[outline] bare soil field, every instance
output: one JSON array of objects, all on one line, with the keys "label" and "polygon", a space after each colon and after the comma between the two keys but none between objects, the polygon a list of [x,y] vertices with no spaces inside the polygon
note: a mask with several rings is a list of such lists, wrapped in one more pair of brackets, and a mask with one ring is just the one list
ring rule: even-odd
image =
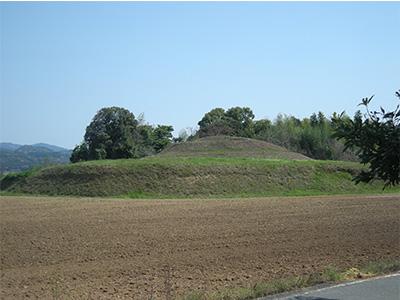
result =
[{"label": "bare soil field", "polygon": [[246,286],[276,278],[320,272],[328,266],[348,268],[371,261],[400,258],[400,195],[382,196],[339,196],[210,200],[141,200],[32,197],[0,197],[0,237],[1,299],[37,298],[42,299],[122,299],[155,299],[177,298],[192,290],[212,291],[231,287]]}]

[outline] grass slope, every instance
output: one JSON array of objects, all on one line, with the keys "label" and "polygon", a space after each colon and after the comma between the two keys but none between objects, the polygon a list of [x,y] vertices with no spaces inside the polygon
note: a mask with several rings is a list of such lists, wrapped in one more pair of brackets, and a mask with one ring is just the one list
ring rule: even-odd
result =
[{"label": "grass slope", "polygon": [[306,160],[310,158],[298,153],[292,152],[282,147],[264,141],[253,139],[239,137],[223,136],[210,136],[183,143],[174,144],[170,146],[161,153],[160,156],[177,157],[246,157],[257,158],[280,159],[287,159]]},{"label": "grass slope", "polygon": [[[361,167],[358,163],[311,160],[307,157],[278,146],[258,140],[224,136],[201,138],[190,142],[172,145],[159,155],[142,159],[103,160],[58,166],[7,175],[0,180],[0,188],[5,192],[56,195],[97,196],[125,196],[137,198],[210,197],[264,196],[283,195],[302,195],[348,193],[374,193],[382,191],[382,183],[378,182],[372,185],[355,185],[351,178],[360,171]],[[388,191],[400,191],[400,189],[391,189]]]},{"label": "grass slope", "polygon": [[[155,156],[138,160],[130,159],[94,161],[46,168],[23,173],[10,174],[3,177],[0,182],[1,190],[6,192],[57,195],[98,196],[125,196],[136,198],[210,197],[297,195],[352,193],[382,193],[382,182],[377,182],[371,185],[362,184],[356,185],[350,180],[361,168],[358,163],[308,160],[274,160],[258,158],[249,158],[177,157]],[[399,188],[386,189],[387,192],[400,192]]]}]

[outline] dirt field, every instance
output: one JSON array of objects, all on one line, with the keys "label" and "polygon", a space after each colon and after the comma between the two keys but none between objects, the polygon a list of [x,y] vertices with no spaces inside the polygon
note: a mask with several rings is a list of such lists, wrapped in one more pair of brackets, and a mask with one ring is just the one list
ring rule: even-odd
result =
[{"label": "dirt field", "polygon": [[123,298],[146,299],[154,298],[165,299],[167,294],[174,298],[195,289],[210,291],[230,287],[245,286],[274,278],[318,272],[328,266],[349,267],[369,261],[400,258],[400,195],[388,196],[276,198],[229,200],[117,200],[68,198],[2,197],[0,201],[1,251],[0,255],[1,281],[0,299],[30,298],[97,299]]}]

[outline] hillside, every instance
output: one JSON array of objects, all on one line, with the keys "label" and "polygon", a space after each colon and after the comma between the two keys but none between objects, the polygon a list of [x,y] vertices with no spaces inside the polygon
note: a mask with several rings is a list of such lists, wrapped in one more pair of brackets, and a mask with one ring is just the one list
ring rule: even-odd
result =
[{"label": "hillside", "polygon": [[382,183],[377,182],[373,185],[355,185],[351,178],[361,170],[361,165],[353,162],[345,162],[312,160],[302,155],[262,141],[240,138],[219,136],[204,138],[189,142],[172,145],[159,155],[138,159],[127,159],[92,161],[48,167],[42,169],[7,175],[0,180],[0,189],[9,192],[55,195],[96,196],[162,197],[206,197],[287,195],[382,192]]},{"label": "hillside", "polygon": [[0,150],[9,150],[13,151],[17,149],[22,146],[22,145],[11,143],[1,142],[0,145]]},{"label": "hillside", "polygon": [[306,160],[310,158],[298,153],[292,152],[282,147],[264,141],[248,138],[225,136],[210,136],[186,142],[171,145],[158,155],[164,156],[181,157],[242,157],[263,158],[272,159],[287,159]]},{"label": "hillside", "polygon": [[60,147],[42,143],[31,145],[21,145],[9,143],[0,143],[0,173],[5,173],[21,171],[29,169],[29,168],[55,164],[64,164],[69,162],[71,151]]},{"label": "hillside", "polygon": [[45,143],[38,143],[31,145],[35,147],[40,147],[48,149],[54,152],[65,152],[65,151],[69,152],[70,150],[67,149],[62,147]]},{"label": "hillside", "polygon": [[[30,172],[11,174],[3,177],[0,182],[1,191],[10,192],[55,195],[98,196],[121,196],[137,198],[145,197],[149,198],[178,197],[211,197],[290,195],[334,194],[347,193],[382,193],[382,183],[377,182],[372,185],[360,184],[356,186],[351,179],[360,169],[360,164],[348,162],[335,162],[308,160],[275,160],[248,158],[186,158],[150,157],[143,159],[130,159],[95,161],[50,167]],[[390,192],[395,189],[386,189]]]}]

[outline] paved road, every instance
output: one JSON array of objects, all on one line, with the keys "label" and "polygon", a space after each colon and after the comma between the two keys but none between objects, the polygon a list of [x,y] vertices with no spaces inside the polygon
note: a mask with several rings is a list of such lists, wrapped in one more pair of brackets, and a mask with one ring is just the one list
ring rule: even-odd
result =
[{"label": "paved road", "polygon": [[310,290],[300,293],[282,296],[267,297],[262,299],[299,300],[381,300],[400,300],[400,273],[389,275],[377,278],[362,280],[318,289]]}]

